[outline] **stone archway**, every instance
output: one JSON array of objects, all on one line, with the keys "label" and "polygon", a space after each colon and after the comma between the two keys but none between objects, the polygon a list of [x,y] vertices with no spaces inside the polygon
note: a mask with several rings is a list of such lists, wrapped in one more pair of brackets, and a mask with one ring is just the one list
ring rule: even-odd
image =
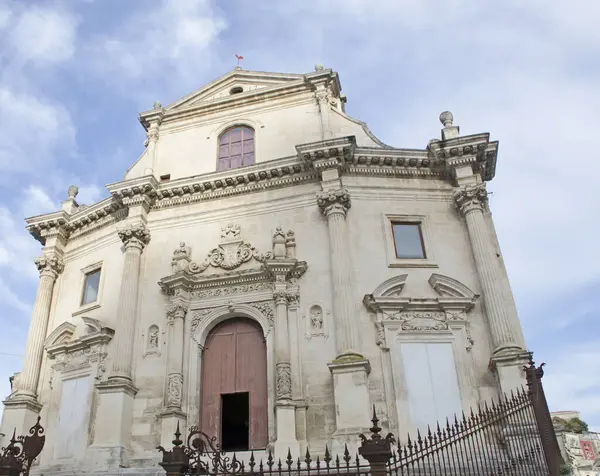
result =
[{"label": "stone archway", "polygon": [[248,450],[264,449],[268,442],[268,403],[267,380],[267,350],[262,328],[256,321],[245,317],[232,317],[220,323],[210,331],[205,341],[201,374],[200,428],[211,437],[216,437],[223,448],[225,435],[223,426],[230,415],[224,413],[227,409],[228,399],[242,397],[242,403],[246,399],[247,410],[237,409],[242,412],[247,411]]}]

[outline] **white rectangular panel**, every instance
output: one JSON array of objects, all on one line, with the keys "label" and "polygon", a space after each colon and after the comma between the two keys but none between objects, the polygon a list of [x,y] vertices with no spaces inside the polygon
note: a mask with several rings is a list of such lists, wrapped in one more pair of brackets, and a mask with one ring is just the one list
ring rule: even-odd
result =
[{"label": "white rectangular panel", "polygon": [[89,399],[91,383],[90,384],[91,377],[87,376],[63,381],[58,419],[56,457],[59,458],[67,458],[79,456],[80,451],[84,448],[87,441],[87,436],[89,409],[90,404]]},{"label": "white rectangular panel", "polygon": [[460,417],[461,407],[461,403],[459,387],[453,351],[451,343],[427,343],[427,351],[432,385],[435,404],[435,420],[440,422],[440,424],[445,423],[447,417],[451,421],[455,413]]}]

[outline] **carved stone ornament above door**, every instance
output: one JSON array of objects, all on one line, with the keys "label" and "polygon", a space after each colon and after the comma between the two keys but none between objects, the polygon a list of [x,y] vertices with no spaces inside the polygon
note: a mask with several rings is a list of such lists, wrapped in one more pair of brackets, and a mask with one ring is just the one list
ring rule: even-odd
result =
[{"label": "carved stone ornament above door", "polygon": [[395,332],[399,334],[410,333],[437,332],[451,331],[453,327],[464,327],[468,351],[474,343],[470,333],[470,324],[466,314],[473,308],[479,296],[474,293],[465,285],[450,277],[434,273],[430,277],[428,282],[439,296],[422,298],[401,296],[408,275],[398,275],[387,280],[380,285],[370,294],[364,296],[363,302],[367,309],[376,313],[376,344],[387,351],[386,336],[386,330]]},{"label": "carved stone ornament above door", "polygon": [[272,236],[272,249],[264,252],[259,251],[256,247],[243,239],[241,226],[229,223],[221,229],[221,241],[206,256],[202,261],[193,261],[192,256],[192,247],[182,241],[174,251],[172,259],[172,274],[161,279],[158,283],[164,293],[172,297],[172,301],[181,295],[191,303],[202,300],[202,306],[191,305],[195,308],[223,305],[230,301],[243,302],[261,301],[267,298],[272,299],[275,283],[289,282],[299,278],[305,273],[307,266],[306,261],[299,261],[296,257],[296,248],[295,235],[292,230],[285,232],[278,226]]}]

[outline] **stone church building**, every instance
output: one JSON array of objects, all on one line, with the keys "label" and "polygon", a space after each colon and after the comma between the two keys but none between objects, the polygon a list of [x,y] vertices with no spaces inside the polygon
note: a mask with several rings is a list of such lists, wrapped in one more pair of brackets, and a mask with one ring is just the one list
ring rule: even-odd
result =
[{"label": "stone church building", "polygon": [[430,141],[423,149],[394,148],[379,141],[363,122],[347,115],[338,74],[319,65],[309,74],[287,74],[234,70],[164,108],[159,102],[138,117],[148,136],[144,151],[119,181],[106,186],[109,197],[95,204],[77,205],[77,187],[71,187],[59,211],[26,219],[29,232],[44,248],[35,262],[41,274],[21,371],[13,380],[13,391],[4,401],[3,434],[24,434],[40,414],[48,439],[36,470],[47,475],[64,471],[104,470],[115,474],[120,467],[159,472],[157,444],[169,448],[178,422],[184,435],[193,424],[215,437],[225,451],[263,456],[269,448],[278,456],[323,452],[327,444],[333,454],[358,445],[357,434],[369,427],[373,404],[385,430],[401,436],[522,385],[526,348],[487,201],[486,182],[494,179],[498,146],[486,133],[461,136],[450,112],[443,112],[441,138]]}]

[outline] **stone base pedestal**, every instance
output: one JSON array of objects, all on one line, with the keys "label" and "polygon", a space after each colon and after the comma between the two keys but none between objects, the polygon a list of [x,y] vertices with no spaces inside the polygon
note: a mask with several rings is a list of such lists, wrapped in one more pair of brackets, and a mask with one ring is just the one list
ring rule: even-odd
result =
[{"label": "stone base pedestal", "polygon": [[179,424],[179,432],[180,430],[182,440],[186,441],[188,435],[187,428],[187,416],[180,409],[170,408],[166,408],[160,413],[161,422],[160,445],[170,450],[173,445],[172,442],[175,437],[174,435],[177,429],[177,425]]},{"label": "stone base pedestal", "polygon": [[1,431],[4,435],[2,443],[5,447],[15,431],[17,437],[23,435],[27,435],[30,428],[35,425],[38,416],[42,406],[35,397],[27,395],[21,395],[15,394],[3,402],[4,406],[4,410],[2,418]]},{"label": "stone base pedestal", "polygon": [[291,401],[287,402],[276,402],[276,433],[277,437],[273,447],[275,460],[279,458],[284,462],[287,457],[289,449],[291,456],[295,461],[300,455],[300,449],[296,434],[296,405]]},{"label": "stone base pedestal", "polygon": [[307,424],[306,417],[307,407],[305,399],[298,399],[294,400],[295,406],[296,430],[296,435],[299,445],[300,451],[300,455],[305,455],[308,444],[307,439]]},{"label": "stone base pedestal", "polygon": [[516,391],[522,387],[526,389],[526,380],[523,368],[528,364],[530,354],[528,352],[516,349],[511,351],[497,353],[493,355],[490,362],[490,366],[495,372],[500,386],[501,392],[510,396],[511,391]]},{"label": "stone base pedestal", "polygon": [[98,385],[98,404],[94,440],[93,445],[89,447],[86,453],[86,461],[90,459],[101,461],[109,464],[108,468],[121,467],[129,467],[129,456],[133,415],[133,404],[137,389],[129,382],[125,380],[109,380]]},{"label": "stone base pedestal", "polygon": [[336,430],[333,435],[332,442],[332,455],[343,456],[345,445],[348,445],[351,456],[355,457],[359,444],[358,434],[363,433],[368,433],[372,416],[371,411],[368,383],[368,375],[370,371],[369,361],[365,359],[350,359],[346,360],[341,357],[328,365],[333,377],[335,407],[336,415]]}]

